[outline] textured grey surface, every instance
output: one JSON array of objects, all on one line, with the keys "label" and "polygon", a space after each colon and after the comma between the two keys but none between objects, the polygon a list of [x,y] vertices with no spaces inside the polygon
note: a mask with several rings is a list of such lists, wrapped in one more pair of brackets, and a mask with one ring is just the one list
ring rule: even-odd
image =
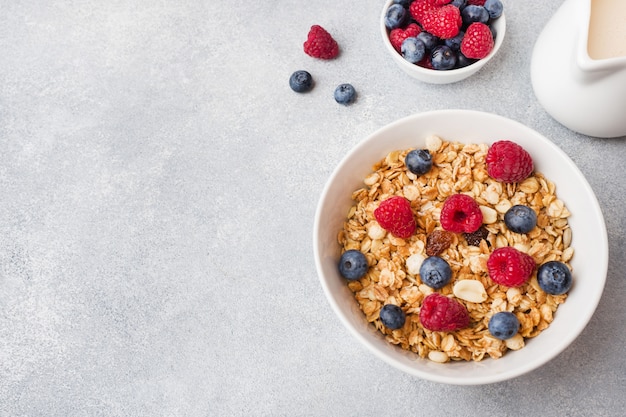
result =
[{"label": "textured grey surface", "polygon": [[[624,138],[601,140],[574,134],[551,119],[536,101],[530,85],[529,64],[534,39],[561,2],[507,2],[508,34],[499,56],[472,79],[446,86],[422,85],[400,72],[384,51],[377,26],[383,1],[339,2],[329,0],[254,2],[145,0],[100,2],[89,0],[43,2],[0,0],[0,386],[0,416],[229,416],[534,415],[557,416],[621,415],[626,407],[625,294]],[[312,256],[311,234],[316,203],[327,177],[345,152],[382,125],[412,113],[445,108],[466,108],[493,112],[527,124],[560,145],[586,175],[603,208],[610,242],[609,276],[601,305],[582,335],[563,353],[541,369],[505,383],[476,387],[445,386],[415,379],[387,366],[360,346],[333,315],[319,285]],[[338,59],[323,63],[301,52],[310,25],[321,24],[335,36],[343,51]],[[295,69],[308,69],[317,80],[313,91],[302,96],[291,91],[286,80]],[[331,98],[335,85],[350,81],[359,92],[358,102],[346,108]]]}]

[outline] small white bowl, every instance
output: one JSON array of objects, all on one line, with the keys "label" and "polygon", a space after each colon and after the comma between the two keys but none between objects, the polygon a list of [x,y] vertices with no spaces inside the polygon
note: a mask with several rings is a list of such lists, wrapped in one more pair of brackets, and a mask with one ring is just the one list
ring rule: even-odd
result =
[{"label": "small white bowl", "polygon": [[457,82],[467,78],[474,74],[490,61],[495,56],[502,45],[505,37],[506,27],[506,18],[504,12],[499,19],[494,21],[493,26],[497,34],[493,48],[488,56],[473,63],[468,66],[461,68],[449,70],[434,70],[422,67],[411,63],[403,58],[401,54],[396,51],[389,40],[389,31],[386,27],[384,21],[386,11],[394,0],[387,0],[382,10],[380,21],[380,28],[385,48],[399,67],[406,73],[412,77],[423,82],[434,84],[447,84]]},{"label": "small white bowl", "polygon": [[[444,110],[417,114],[397,121],[380,129],[353,148],[338,165],[327,182],[320,198],[315,217],[313,238],[316,266],[321,284],[332,309],[354,337],[378,357],[400,370],[423,379],[444,383],[463,385],[487,384],[510,379],[536,369],[558,355],[580,334],[591,318],[600,300],[604,288],[608,264],[608,241],[603,215],[593,191],[580,171],[564,152],[549,140],[535,131],[517,122],[493,114],[464,110]],[[536,169],[556,184],[556,193],[572,214],[568,220],[573,233],[572,245],[575,251],[572,261],[574,284],[565,303],[560,305],[550,326],[535,338],[527,339],[525,347],[517,351],[509,351],[500,359],[487,358],[479,362],[452,362],[441,364],[425,359],[391,344],[367,322],[346,282],[337,271],[340,252],[337,235],[353,202],[350,197],[353,191],[363,186],[363,180],[371,170],[372,165],[394,150],[425,146],[425,138],[433,133],[447,140],[468,143],[492,143],[497,140],[506,139],[515,141],[527,150],[533,158]]]}]

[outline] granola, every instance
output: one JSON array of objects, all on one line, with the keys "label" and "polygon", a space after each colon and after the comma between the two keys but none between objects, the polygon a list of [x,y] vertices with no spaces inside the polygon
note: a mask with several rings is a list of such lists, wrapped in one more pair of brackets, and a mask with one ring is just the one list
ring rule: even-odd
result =
[{"label": "granola", "polygon": [[[559,305],[566,300],[567,295],[550,295],[540,289],[534,272],[530,280],[520,287],[511,288],[496,284],[488,276],[486,264],[489,255],[496,247],[511,246],[532,256],[537,265],[553,260],[568,263],[574,252],[571,246],[572,234],[568,222],[570,213],[562,201],[557,198],[555,185],[538,171],[520,183],[504,184],[488,177],[485,161],[489,145],[456,143],[433,136],[426,139],[426,148],[432,153],[433,167],[428,173],[418,177],[405,168],[404,158],[411,149],[393,151],[373,166],[372,172],[364,179],[364,186],[351,194],[354,202],[337,237],[342,250],[357,249],[365,254],[370,267],[366,275],[359,280],[347,282],[367,320],[393,344],[436,362],[482,360],[487,357],[499,358],[508,350],[522,349],[526,339],[535,337],[549,326]],[[451,283],[436,291],[421,282],[418,267],[427,256],[428,237],[434,232],[442,229],[439,220],[440,209],[448,195],[465,192],[477,201],[483,214],[483,227],[487,230],[486,237],[473,245],[461,234],[452,234],[450,244],[439,255],[449,263],[453,271]],[[433,291],[455,298],[465,305],[470,315],[470,326],[454,332],[438,332],[424,329],[419,322],[419,312],[422,300]],[[418,224],[417,232],[408,239],[397,238],[380,227],[373,214],[379,203],[394,195],[401,195],[410,201]],[[537,213],[537,226],[528,234],[512,233],[503,223],[504,212],[517,203],[527,205]],[[517,335],[507,340],[495,339],[488,331],[489,318],[499,311],[509,311],[516,315],[522,325]],[[378,318],[384,304],[398,304],[406,314],[405,326],[396,330],[387,329]]]}]

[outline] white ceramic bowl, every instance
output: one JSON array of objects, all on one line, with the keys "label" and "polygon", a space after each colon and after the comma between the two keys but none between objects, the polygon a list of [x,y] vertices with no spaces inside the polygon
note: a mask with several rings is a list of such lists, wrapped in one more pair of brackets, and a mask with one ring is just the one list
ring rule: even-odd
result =
[{"label": "white ceramic bowl", "polygon": [[445,84],[457,82],[469,77],[477,72],[493,58],[501,47],[505,37],[506,27],[506,20],[505,13],[493,23],[494,28],[497,34],[495,41],[494,47],[488,56],[466,67],[450,70],[433,70],[421,67],[411,63],[403,58],[401,54],[396,51],[389,40],[389,32],[385,25],[384,20],[387,9],[392,4],[392,0],[387,0],[383,8],[380,19],[380,29],[385,48],[399,67],[406,73],[412,77],[423,82],[435,84]]},{"label": "white ceramic bowl", "polygon": [[[559,354],[579,335],[594,313],[603,292],[608,265],[608,243],[604,219],[595,195],[583,175],[567,155],[548,139],[522,124],[494,114],[463,110],[445,110],[417,114],[394,122],[377,131],[360,143],[347,154],[333,172],[323,191],[316,211],[313,240],[316,265],[322,287],[333,310],[354,337],[378,357],[396,368],[423,379],[445,383],[463,385],[486,384],[505,380],[524,374],[541,366]],[[536,170],[543,173],[556,184],[557,195],[566,205],[572,214],[569,221],[573,234],[572,245],[575,251],[572,261],[574,284],[565,303],[559,306],[551,326],[535,338],[527,339],[524,349],[508,352],[498,360],[487,358],[480,362],[452,362],[441,364],[425,359],[390,344],[367,322],[345,280],[337,273],[340,249],[336,239],[351,205],[351,192],[363,186],[363,179],[371,170],[372,165],[392,150],[426,146],[423,141],[431,133],[452,141],[489,144],[502,139],[514,140],[528,151],[533,158]]]}]

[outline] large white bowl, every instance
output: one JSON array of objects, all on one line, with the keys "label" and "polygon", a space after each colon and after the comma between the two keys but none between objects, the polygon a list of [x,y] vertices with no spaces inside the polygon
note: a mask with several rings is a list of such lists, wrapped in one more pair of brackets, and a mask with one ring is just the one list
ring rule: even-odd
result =
[{"label": "large white bowl", "polygon": [[506,31],[506,18],[504,12],[499,19],[494,21],[493,26],[497,34],[493,48],[487,57],[479,60],[468,66],[461,68],[449,70],[436,70],[425,68],[411,63],[403,58],[401,54],[396,51],[389,40],[389,32],[384,23],[386,11],[394,0],[387,0],[382,11],[379,25],[385,48],[399,67],[410,76],[420,81],[433,84],[445,84],[457,82],[467,78],[479,71],[483,67],[496,55],[503,43]]},{"label": "large white bowl", "polygon": [[[605,283],[608,264],[608,240],[603,216],[595,195],[583,175],[567,155],[548,139],[522,124],[494,114],[463,110],[445,110],[417,114],[392,123],[375,132],[350,151],[334,170],[323,191],[317,208],[314,225],[314,253],[319,279],[332,309],[354,337],[378,357],[396,368],[423,379],[445,383],[463,385],[485,384],[506,380],[524,374],[541,366],[562,352],[580,334],[591,318],[599,302]],[[573,234],[572,245],[575,251],[572,261],[574,284],[565,303],[558,308],[551,325],[538,336],[528,340],[524,349],[509,352],[497,360],[487,358],[480,362],[452,362],[441,364],[425,359],[390,344],[367,322],[345,280],[337,273],[340,248],[336,239],[352,203],[351,192],[363,186],[363,179],[371,170],[372,165],[392,150],[426,146],[423,141],[431,133],[452,141],[489,144],[502,139],[514,140],[533,156],[536,170],[543,173],[556,184],[556,191],[572,214],[569,221]]]}]

